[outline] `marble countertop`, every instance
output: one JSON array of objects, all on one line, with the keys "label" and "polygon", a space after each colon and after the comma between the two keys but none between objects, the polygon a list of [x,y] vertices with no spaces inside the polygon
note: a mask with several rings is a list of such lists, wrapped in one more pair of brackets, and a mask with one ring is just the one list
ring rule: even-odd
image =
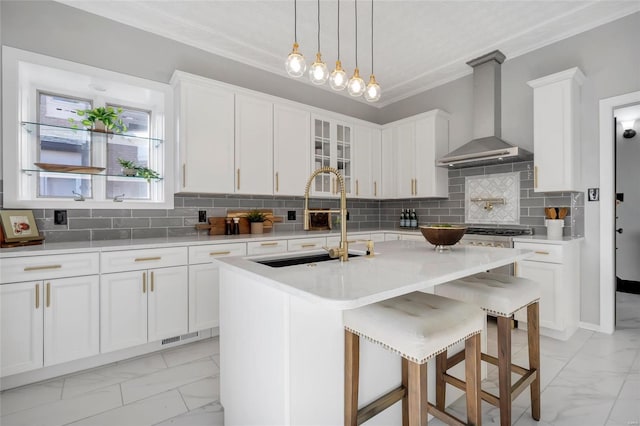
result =
[{"label": "marble countertop", "polygon": [[[305,264],[280,268],[274,268],[255,262],[257,260],[284,257],[285,255],[257,256],[221,258],[222,268],[227,268],[233,272],[258,279],[266,285],[292,295],[303,298],[324,308],[343,310],[355,308],[414,291],[427,289],[436,285],[501,266],[529,257],[533,252],[527,250],[509,249],[496,249],[487,247],[457,246],[452,251],[438,252],[431,246],[419,241],[390,241],[376,243],[374,257],[363,256],[352,258],[347,262],[342,263],[336,260],[321,262],[312,265]],[[286,255],[288,257],[300,256],[300,252]]]}]

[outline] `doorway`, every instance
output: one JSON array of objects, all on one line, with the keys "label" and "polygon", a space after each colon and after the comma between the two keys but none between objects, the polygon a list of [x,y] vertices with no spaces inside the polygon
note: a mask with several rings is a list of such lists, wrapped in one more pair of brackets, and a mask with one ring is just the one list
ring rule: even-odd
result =
[{"label": "doorway", "polygon": [[617,124],[614,128],[614,118],[617,112],[623,108],[640,104],[640,91],[600,100],[600,253],[600,332],[613,333],[615,329],[616,295],[616,258],[615,254],[616,234],[616,182],[615,160]]}]

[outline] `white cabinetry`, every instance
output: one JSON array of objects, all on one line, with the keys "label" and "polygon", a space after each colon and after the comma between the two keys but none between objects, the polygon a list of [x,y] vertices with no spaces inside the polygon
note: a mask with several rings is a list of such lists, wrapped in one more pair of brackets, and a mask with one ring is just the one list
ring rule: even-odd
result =
[{"label": "white cabinetry", "polygon": [[[7,259],[2,261],[2,284],[0,288],[0,307],[1,311],[0,334],[0,376],[6,376],[98,354],[99,350],[98,253],[88,254],[41,256]],[[25,282],[15,283],[18,279]]]},{"label": "white cabinetry", "polygon": [[[101,352],[108,352],[183,334],[188,331],[188,274],[187,265],[187,247],[109,252],[102,253],[103,273],[100,279],[100,328]],[[136,270],[123,272],[127,268]]]},{"label": "white cabinetry", "polygon": [[326,241],[325,237],[310,237],[312,238],[291,239],[287,241],[287,251],[292,252],[296,251],[313,250],[321,249],[326,245]]},{"label": "white cabinetry", "polygon": [[395,198],[397,194],[397,178],[396,174],[397,154],[397,147],[394,143],[394,128],[389,127],[381,130],[381,183],[382,181],[380,192],[381,198]]},{"label": "white cabinetry", "polygon": [[534,190],[538,192],[581,191],[580,178],[581,169],[580,152],[580,87],[586,77],[577,67],[571,69],[528,82],[534,91]]},{"label": "white cabinetry", "polygon": [[304,185],[310,174],[310,147],[307,142],[310,138],[310,113],[298,108],[274,104],[274,154],[274,181],[273,186],[275,195],[291,195],[300,196],[304,195]]},{"label": "white cabinetry", "polygon": [[178,169],[180,174],[177,187],[178,192],[233,193],[234,183],[234,92],[215,84],[212,80],[176,71],[171,82],[174,87],[177,119],[177,135]]},{"label": "white cabinetry", "polygon": [[196,246],[189,247],[189,333],[219,326],[219,263],[216,259],[229,256],[246,256],[246,243],[230,243],[228,244],[219,244]]},{"label": "white cabinetry", "polygon": [[[337,169],[344,178],[346,193],[352,195],[352,179],[353,175],[352,162],[353,130],[352,126],[346,123],[330,119],[314,116],[312,122],[313,139],[312,144],[312,169],[316,170],[322,167],[332,167]],[[332,195],[339,194],[339,187],[337,180],[333,174],[322,174],[317,176],[311,186],[312,193],[316,195]]]},{"label": "white cabinetry", "polygon": [[[514,247],[518,249],[533,250],[535,255],[527,259],[516,263],[515,270],[516,276],[532,279],[540,285],[541,292],[540,307],[540,320],[541,334],[564,340],[568,339],[577,330],[579,322],[580,294],[579,241],[574,241],[554,244],[552,240],[543,242],[515,242]],[[526,313],[522,310],[515,315],[519,321],[526,323]]]},{"label": "white cabinetry", "polygon": [[247,242],[247,254],[252,255],[269,254],[282,253],[287,251],[287,245],[288,245],[286,240],[273,240],[269,241],[263,241]]},{"label": "white cabinetry", "polygon": [[381,134],[380,130],[359,125],[355,127],[355,139],[353,145],[354,151],[353,156],[355,185],[354,192],[355,197],[366,198],[375,198],[380,196],[381,180]]},{"label": "white cabinetry", "polygon": [[273,168],[273,105],[270,101],[256,97],[237,94],[236,98],[235,113],[235,163],[236,167],[235,186],[235,192],[245,194],[262,194],[269,195],[273,194],[273,183],[274,179]]}]

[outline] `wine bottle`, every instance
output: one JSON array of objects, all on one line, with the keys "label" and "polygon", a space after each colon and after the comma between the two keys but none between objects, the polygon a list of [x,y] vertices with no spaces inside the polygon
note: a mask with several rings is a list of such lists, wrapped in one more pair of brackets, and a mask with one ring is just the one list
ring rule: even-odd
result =
[{"label": "wine bottle", "polygon": [[417,216],[415,210],[416,209],[412,209],[410,216],[410,224],[411,228],[417,228]]}]

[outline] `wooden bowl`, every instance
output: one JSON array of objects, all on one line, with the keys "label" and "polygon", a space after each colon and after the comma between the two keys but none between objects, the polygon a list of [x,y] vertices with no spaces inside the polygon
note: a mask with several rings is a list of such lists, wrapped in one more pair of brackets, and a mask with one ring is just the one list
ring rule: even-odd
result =
[{"label": "wooden bowl", "polygon": [[428,242],[436,246],[436,249],[441,251],[448,248],[448,247],[456,244],[462,237],[466,231],[467,227],[461,226],[420,226],[420,230],[422,234]]}]

